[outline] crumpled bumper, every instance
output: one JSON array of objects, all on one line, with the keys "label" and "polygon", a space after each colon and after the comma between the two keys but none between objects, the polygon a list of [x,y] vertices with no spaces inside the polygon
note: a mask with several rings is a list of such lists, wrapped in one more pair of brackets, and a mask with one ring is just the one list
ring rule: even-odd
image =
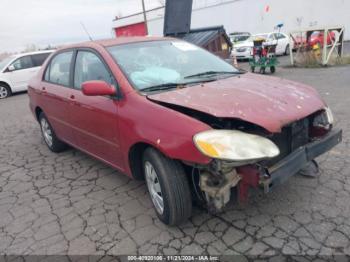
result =
[{"label": "crumpled bumper", "polygon": [[318,156],[328,151],[338,144],[342,141],[342,130],[332,130],[331,132],[321,139],[310,143],[296,150],[273,166],[268,169],[268,173],[270,174],[269,178],[259,182],[261,186],[262,185],[266,193],[270,191],[275,187],[285,182],[292,176],[299,172],[307,163],[311,161]]}]

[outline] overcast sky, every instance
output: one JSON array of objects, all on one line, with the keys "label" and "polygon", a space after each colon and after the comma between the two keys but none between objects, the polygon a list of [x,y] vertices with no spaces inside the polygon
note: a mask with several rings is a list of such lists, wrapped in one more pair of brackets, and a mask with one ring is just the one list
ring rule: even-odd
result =
[{"label": "overcast sky", "polygon": [[[0,26],[0,53],[6,51],[18,51],[23,50],[28,44],[35,44],[44,47],[50,44],[58,44],[88,40],[86,35],[80,23],[82,21],[93,38],[111,38],[112,21],[117,14],[127,15],[142,10],[141,0],[0,0],[1,19]],[[145,0],[147,9],[153,8],[160,5],[159,0]]]}]

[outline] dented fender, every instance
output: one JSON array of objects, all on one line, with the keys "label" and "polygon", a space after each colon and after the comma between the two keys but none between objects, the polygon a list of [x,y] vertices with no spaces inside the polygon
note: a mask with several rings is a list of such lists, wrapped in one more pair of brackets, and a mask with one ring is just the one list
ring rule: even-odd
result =
[{"label": "dented fender", "polygon": [[[193,136],[200,132],[212,129],[211,127],[196,119],[150,101],[147,98],[136,93],[128,93],[119,104],[118,108],[120,136],[123,137],[122,144],[122,148],[123,152],[129,152],[133,145],[140,143],[148,144],[156,148],[165,155],[170,158],[190,162],[201,164],[207,164],[212,160],[204,155],[195,147],[193,140]],[[128,154],[124,154],[124,160],[127,174],[131,175],[130,168],[128,162]]]}]

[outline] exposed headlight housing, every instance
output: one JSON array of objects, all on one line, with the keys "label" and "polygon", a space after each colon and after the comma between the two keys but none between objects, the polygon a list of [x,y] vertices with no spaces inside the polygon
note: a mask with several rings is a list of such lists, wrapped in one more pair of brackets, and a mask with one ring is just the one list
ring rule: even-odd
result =
[{"label": "exposed headlight housing", "polygon": [[325,107],[324,110],[313,119],[313,125],[314,127],[323,128],[328,130],[333,125],[334,121],[333,115],[332,112],[329,107]]},{"label": "exposed headlight housing", "polygon": [[205,155],[211,158],[237,162],[249,163],[253,163],[263,159],[272,158],[278,156],[280,152],[278,147],[273,142],[266,138],[257,135],[249,134],[236,130],[210,130],[199,133],[194,136],[194,142],[198,150]]},{"label": "exposed headlight housing", "polygon": [[332,112],[329,107],[326,107],[313,118],[312,125],[310,128],[310,137],[315,138],[323,137],[325,135],[330,131],[333,125],[334,121],[333,115]]}]

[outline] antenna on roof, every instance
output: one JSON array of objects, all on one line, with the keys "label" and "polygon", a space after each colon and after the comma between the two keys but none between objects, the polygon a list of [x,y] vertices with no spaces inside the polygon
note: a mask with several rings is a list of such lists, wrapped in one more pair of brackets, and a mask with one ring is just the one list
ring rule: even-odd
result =
[{"label": "antenna on roof", "polygon": [[91,36],[87,30],[84,24],[82,23],[84,22],[80,22],[81,25],[83,29],[89,38],[91,42],[92,41],[93,41],[92,37]]}]

